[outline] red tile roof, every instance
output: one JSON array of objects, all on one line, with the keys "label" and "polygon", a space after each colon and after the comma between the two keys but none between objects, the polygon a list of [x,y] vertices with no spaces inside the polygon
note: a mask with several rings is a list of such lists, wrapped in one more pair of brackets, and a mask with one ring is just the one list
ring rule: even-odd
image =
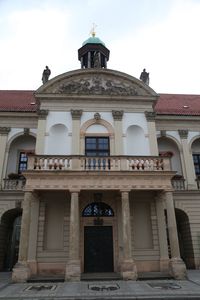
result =
[{"label": "red tile roof", "polygon": [[[155,107],[155,111],[159,114],[174,115],[200,115],[200,95],[193,95],[171,94],[160,94],[160,96]],[[34,96],[34,91],[26,91],[20,90],[16,91],[12,90],[0,90],[0,111],[19,112],[36,112],[37,108],[36,100]]]},{"label": "red tile roof", "polygon": [[200,95],[193,95],[173,94],[160,94],[160,96],[155,107],[155,111],[159,114],[178,115],[200,115]]},{"label": "red tile roof", "polygon": [[34,91],[13,90],[0,90],[0,111],[19,112],[34,112],[38,109],[37,108],[36,100],[34,96]]}]

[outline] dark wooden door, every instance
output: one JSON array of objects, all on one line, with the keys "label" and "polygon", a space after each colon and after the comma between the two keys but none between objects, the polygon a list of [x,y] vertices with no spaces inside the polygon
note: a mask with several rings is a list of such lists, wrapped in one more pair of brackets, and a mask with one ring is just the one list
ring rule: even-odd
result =
[{"label": "dark wooden door", "polygon": [[85,226],[84,229],[84,272],[113,272],[113,239],[112,226]]}]

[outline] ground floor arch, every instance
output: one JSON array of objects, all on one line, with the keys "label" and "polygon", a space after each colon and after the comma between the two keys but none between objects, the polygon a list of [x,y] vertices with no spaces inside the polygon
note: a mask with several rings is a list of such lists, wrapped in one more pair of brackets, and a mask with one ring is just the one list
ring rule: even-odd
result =
[{"label": "ground floor arch", "polygon": [[188,216],[183,210],[176,208],[175,210],[177,226],[178,235],[180,251],[180,255],[181,257],[185,263],[187,268],[190,269],[191,269],[195,268],[194,257],[193,244],[191,235],[190,224]]},{"label": "ground floor arch", "polygon": [[20,238],[21,220],[22,211],[20,208],[16,208],[7,211],[3,214],[1,218],[0,229],[0,271],[10,271],[17,262],[18,261],[19,245]]}]

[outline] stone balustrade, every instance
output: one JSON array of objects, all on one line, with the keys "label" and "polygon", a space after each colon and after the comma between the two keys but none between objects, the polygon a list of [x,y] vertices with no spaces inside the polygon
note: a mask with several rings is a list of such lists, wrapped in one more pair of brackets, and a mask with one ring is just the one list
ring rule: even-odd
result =
[{"label": "stone balustrade", "polygon": [[23,190],[24,186],[25,186],[26,180],[24,179],[4,179],[4,183],[3,188],[5,190]]},{"label": "stone balustrade", "polygon": [[77,170],[82,171],[86,170],[91,171],[131,171],[135,172],[140,171],[170,171],[170,157],[159,157],[145,156],[141,157],[131,156],[118,156],[100,157],[96,157],[76,156],[78,155],[70,156],[61,156],[39,155],[30,155],[28,161],[28,170],[44,170],[48,171],[61,170]]}]

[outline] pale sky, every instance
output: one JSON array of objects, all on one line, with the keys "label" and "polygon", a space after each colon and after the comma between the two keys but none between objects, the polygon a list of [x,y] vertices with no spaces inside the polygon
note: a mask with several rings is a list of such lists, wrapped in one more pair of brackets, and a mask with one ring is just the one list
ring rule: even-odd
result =
[{"label": "pale sky", "polygon": [[144,67],[150,74],[150,86],[158,93],[200,94],[200,0],[0,0],[0,89],[16,90],[35,90],[42,84],[41,79],[43,68],[48,65],[52,73],[51,78],[65,72],[80,68],[77,51],[82,45],[83,41],[89,37],[93,22],[97,25],[96,34],[106,45],[110,52],[110,59],[108,63],[108,68],[127,73],[138,78]]}]

